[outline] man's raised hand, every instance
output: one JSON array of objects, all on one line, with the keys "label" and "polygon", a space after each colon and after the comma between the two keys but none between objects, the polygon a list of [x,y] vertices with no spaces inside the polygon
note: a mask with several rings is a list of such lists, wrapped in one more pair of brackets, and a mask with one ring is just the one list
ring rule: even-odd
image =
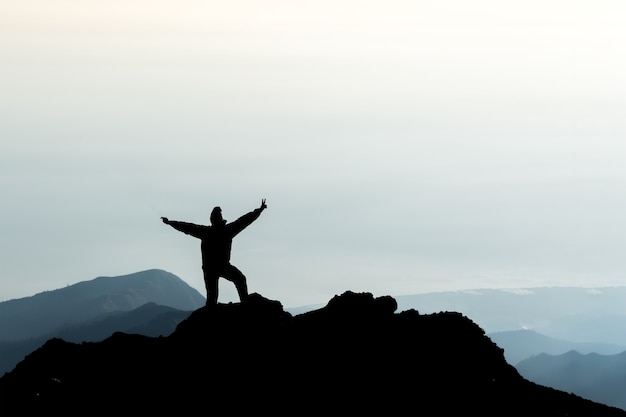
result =
[{"label": "man's raised hand", "polygon": [[168,224],[169,222],[168,218],[166,217],[161,217],[161,218],[163,222],[163,223]]},{"label": "man's raised hand", "polygon": [[262,199],[262,203],[260,207],[262,209],[266,209],[267,207],[266,203],[266,199]]}]

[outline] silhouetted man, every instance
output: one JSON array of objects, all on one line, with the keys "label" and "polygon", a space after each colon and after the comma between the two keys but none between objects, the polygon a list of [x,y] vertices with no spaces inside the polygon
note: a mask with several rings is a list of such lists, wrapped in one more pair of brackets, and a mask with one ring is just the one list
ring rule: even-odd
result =
[{"label": "silhouetted man", "polygon": [[207,295],[207,305],[217,305],[218,293],[218,279],[222,277],[234,283],[238,292],[239,297],[242,302],[248,297],[246,278],[242,272],[230,263],[232,240],[235,236],[257,219],[263,210],[267,208],[264,198],[262,202],[260,207],[227,224],[223,218],[220,207],[215,207],[212,211],[210,216],[211,226],[198,225],[191,223],[176,221],[171,221],[165,217],[161,218],[163,222],[182,232],[197,238],[201,239],[202,265]]}]

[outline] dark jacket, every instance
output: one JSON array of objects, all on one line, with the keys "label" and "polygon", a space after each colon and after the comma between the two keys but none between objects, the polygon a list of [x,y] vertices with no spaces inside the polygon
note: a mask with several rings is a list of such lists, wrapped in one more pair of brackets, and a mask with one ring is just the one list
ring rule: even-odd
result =
[{"label": "dark jacket", "polygon": [[262,208],[258,208],[225,225],[213,225],[209,226],[177,221],[169,221],[168,224],[177,230],[197,238],[201,239],[201,247],[203,264],[203,268],[208,268],[228,264],[230,260],[232,241],[234,237],[258,218],[262,212]]}]

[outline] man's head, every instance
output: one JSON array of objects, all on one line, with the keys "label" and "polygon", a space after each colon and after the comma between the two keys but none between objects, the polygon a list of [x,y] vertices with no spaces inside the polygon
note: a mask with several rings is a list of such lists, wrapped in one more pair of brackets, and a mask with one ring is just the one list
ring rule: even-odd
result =
[{"label": "man's head", "polygon": [[218,206],[213,209],[210,216],[210,220],[212,225],[222,225],[226,223],[226,220],[223,219],[222,214],[221,208]]}]

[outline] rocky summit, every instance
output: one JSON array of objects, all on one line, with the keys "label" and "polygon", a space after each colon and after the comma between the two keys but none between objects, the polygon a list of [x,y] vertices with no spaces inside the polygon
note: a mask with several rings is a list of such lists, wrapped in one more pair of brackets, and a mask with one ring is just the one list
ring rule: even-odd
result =
[{"label": "rocky summit", "polygon": [[52,339],[28,356],[0,380],[0,414],[5,415],[198,415],[413,415],[626,416],[626,412],[527,381],[504,359],[503,351],[488,338],[480,327],[458,312],[446,312],[424,315],[413,309],[398,313],[395,298],[348,291],[334,297],[323,308],[294,316],[284,311],[281,303],[253,293],[245,303],[222,304],[197,309],[167,337],[150,337],[118,332],[101,342],[70,343],[60,339]]}]

